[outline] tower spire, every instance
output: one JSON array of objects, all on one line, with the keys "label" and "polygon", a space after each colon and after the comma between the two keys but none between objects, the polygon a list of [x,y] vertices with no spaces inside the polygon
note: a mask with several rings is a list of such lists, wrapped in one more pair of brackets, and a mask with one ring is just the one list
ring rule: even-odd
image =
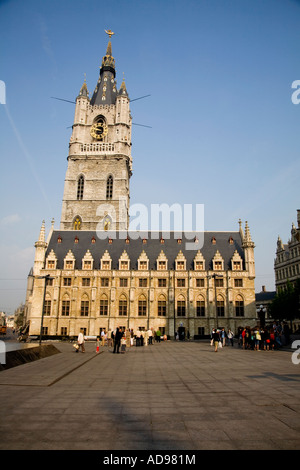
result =
[{"label": "tower spire", "polygon": [[112,55],[111,36],[115,34],[110,30],[105,30],[109,37],[106,53],[103,57],[100,69],[100,75],[91,100],[91,105],[108,105],[115,104],[117,91],[115,78],[116,74],[115,65],[115,60]]}]

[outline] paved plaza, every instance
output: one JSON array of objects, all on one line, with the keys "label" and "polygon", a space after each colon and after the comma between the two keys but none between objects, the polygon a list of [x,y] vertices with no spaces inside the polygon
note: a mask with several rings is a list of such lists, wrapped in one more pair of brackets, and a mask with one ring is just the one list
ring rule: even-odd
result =
[{"label": "paved plaza", "polygon": [[1,407],[0,430],[0,449],[7,450],[198,450],[245,450],[300,449],[300,366],[292,363],[292,350],[266,351],[250,351],[228,346],[215,353],[209,342],[167,342],[145,347],[132,347],[123,354],[113,354],[111,348],[100,347],[100,354],[95,354],[96,347],[94,342],[86,343],[86,353],[76,353],[70,343],[53,343],[61,353],[0,372],[0,397]]}]

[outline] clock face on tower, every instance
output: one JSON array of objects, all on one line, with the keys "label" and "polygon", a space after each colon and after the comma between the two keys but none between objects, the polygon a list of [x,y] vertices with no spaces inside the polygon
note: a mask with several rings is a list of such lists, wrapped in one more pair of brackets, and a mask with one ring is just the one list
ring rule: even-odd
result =
[{"label": "clock face on tower", "polygon": [[92,125],[90,133],[92,137],[98,140],[102,140],[107,134],[108,132],[108,128],[105,124],[104,122],[97,122]]}]

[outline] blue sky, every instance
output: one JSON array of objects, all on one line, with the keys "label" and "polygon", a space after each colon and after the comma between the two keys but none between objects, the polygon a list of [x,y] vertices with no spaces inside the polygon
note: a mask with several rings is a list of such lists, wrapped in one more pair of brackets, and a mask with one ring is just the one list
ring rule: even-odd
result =
[{"label": "blue sky", "polygon": [[0,309],[10,313],[25,299],[26,279],[34,260],[34,245],[43,219],[49,232],[52,216],[59,227],[69,140],[74,117],[74,105],[51,99],[52,96],[72,100],[77,96],[86,74],[88,88],[91,95],[97,82],[101,60],[107,45],[106,29],[113,30],[112,49],[116,64],[118,87],[124,75],[131,100],[150,93],[148,97],[131,103],[133,122],[152,127],[133,126],[133,175],[131,179],[131,203],[201,204],[205,205],[205,230],[238,230],[238,220],[248,221],[255,247],[256,269],[256,292],[264,285],[271,291],[275,288],[273,266],[278,235],[287,243],[293,221],[296,225],[296,210],[300,209],[299,186],[300,165],[299,150],[300,105],[292,104],[292,82],[300,79],[300,2],[295,0],[134,0],[130,1],[60,0],[0,0],[0,79],[6,84],[6,104],[0,104],[1,203],[0,222],[1,233],[0,244]]}]

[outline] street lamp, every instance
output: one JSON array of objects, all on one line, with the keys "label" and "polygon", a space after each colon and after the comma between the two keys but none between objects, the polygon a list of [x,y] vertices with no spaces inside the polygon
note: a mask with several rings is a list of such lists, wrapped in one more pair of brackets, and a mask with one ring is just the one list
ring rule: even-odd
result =
[{"label": "street lamp", "polygon": [[256,310],[259,320],[259,325],[260,327],[264,327],[265,325],[265,315],[267,311],[267,309],[262,305],[260,305]]},{"label": "street lamp", "polygon": [[39,346],[41,346],[42,336],[43,324],[44,312],[45,304],[46,288],[46,284],[47,280],[53,279],[55,279],[48,274],[44,276],[39,276],[36,278],[41,279],[45,279],[43,297],[42,311],[41,320],[40,335],[39,342]]}]

